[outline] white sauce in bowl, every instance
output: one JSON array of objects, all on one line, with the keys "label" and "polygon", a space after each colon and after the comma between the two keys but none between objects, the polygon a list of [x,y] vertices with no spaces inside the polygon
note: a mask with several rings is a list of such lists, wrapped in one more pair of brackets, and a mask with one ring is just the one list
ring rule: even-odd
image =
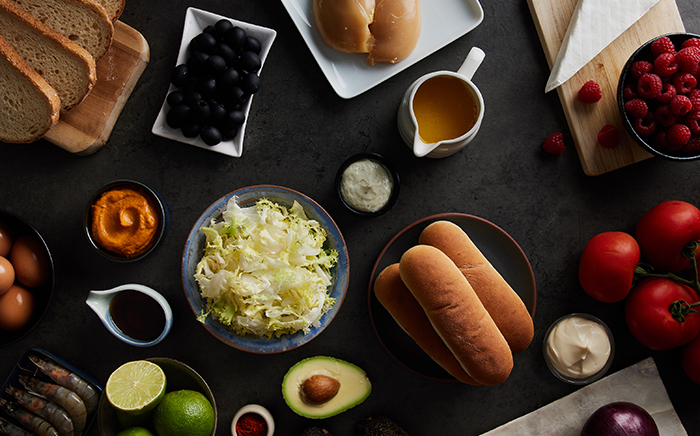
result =
[{"label": "white sauce in bowl", "polygon": [[383,208],[390,200],[394,185],[393,178],[388,169],[380,163],[374,160],[368,158],[364,158],[350,164],[344,171],[341,178],[340,190],[345,202],[353,208],[361,212],[373,213]]},{"label": "white sauce in bowl", "polygon": [[561,321],[553,327],[547,340],[546,353],[554,369],[567,378],[582,379],[592,376],[602,370],[606,365],[611,353],[611,342],[604,327],[595,321],[590,319],[578,316],[572,316]]}]

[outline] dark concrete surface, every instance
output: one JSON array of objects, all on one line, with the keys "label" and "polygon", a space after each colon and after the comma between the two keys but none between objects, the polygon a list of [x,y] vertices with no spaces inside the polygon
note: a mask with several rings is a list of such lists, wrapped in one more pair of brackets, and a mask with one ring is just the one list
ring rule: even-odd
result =
[{"label": "dark concrete surface", "polygon": [[[365,369],[373,383],[373,393],[362,405],[319,423],[337,436],[349,436],[360,418],[377,412],[390,416],[412,435],[478,435],[578,390],[555,379],[545,367],[541,344],[545,331],[557,317],[577,310],[601,317],[614,331],[618,348],[612,371],[617,371],[650,356],[654,358],[673,403],[689,434],[700,435],[700,388],[687,378],[679,365],[679,351],[653,352],[636,343],[625,325],[622,304],[600,304],[585,295],[577,282],[577,262],[587,240],[597,233],[609,230],[632,231],[640,215],[659,202],[676,198],[700,205],[699,163],[677,164],[654,158],[595,178],[584,175],[556,93],[542,93],[549,72],[526,1],[481,1],[486,15],[482,24],[470,33],[375,88],[349,101],[335,95],[280,1],[207,0],[198,2],[129,0],[121,20],[140,31],[150,43],[151,60],[124,109],[106,146],[92,156],[77,157],[42,140],[31,145],[0,145],[0,207],[31,220],[46,239],[55,260],[56,284],[53,303],[42,323],[26,339],[0,350],[0,378],[5,376],[25,349],[40,346],[62,357],[104,383],[113,369],[131,359],[166,356],[184,361],[204,376],[214,390],[219,412],[219,435],[227,435],[234,412],[247,403],[262,403],[276,416],[279,436],[296,435],[315,422],[296,416],[283,402],[280,385],[287,368],[307,356],[329,355],[350,361]],[[396,232],[420,217],[443,212],[462,212],[485,218],[507,231],[527,254],[537,280],[536,337],[529,349],[516,356],[515,369],[506,383],[495,387],[472,387],[429,380],[407,371],[387,354],[373,332],[367,309],[367,290],[371,269],[381,249]],[[180,275],[182,249],[191,225],[210,203],[234,189],[254,184],[277,184],[303,192],[324,206],[342,230],[350,252],[351,278],[346,299],[337,318],[318,338],[294,351],[276,355],[251,355],[228,347],[216,340],[196,321],[184,297]],[[236,159],[154,136],[150,131],[168,88],[168,78],[176,60],[185,13],[189,5],[274,29],[279,33],[262,72],[263,86],[253,101],[242,158]],[[395,121],[397,105],[405,89],[418,76],[438,69],[457,69],[472,46],[480,46],[487,56],[474,78],[486,101],[486,115],[479,135],[467,148],[448,159],[416,159],[400,140]],[[131,178],[152,186],[162,194],[171,213],[170,231],[160,247],[145,260],[132,264],[117,264],[97,256],[83,234],[82,219],[88,197],[101,185],[117,178]],[[131,347],[112,338],[84,302],[89,290],[109,288],[127,282],[143,283],[162,292],[172,304],[176,321],[169,338],[149,350]],[[357,219],[343,208],[332,187],[337,167],[350,155],[367,151],[380,152],[396,163],[402,179],[400,199],[389,213],[373,219]],[[700,33],[700,13],[695,0],[676,0],[687,30]],[[569,146],[564,154],[555,157],[544,154],[540,146],[546,135],[561,130]]]}]

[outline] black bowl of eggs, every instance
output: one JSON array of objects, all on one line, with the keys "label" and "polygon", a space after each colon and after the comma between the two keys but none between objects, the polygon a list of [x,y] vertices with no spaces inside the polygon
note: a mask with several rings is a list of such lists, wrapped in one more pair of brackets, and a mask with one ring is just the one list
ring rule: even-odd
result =
[{"label": "black bowl of eggs", "polygon": [[358,154],[349,158],[340,166],[335,179],[336,190],[344,206],[357,215],[364,217],[375,217],[385,213],[392,207],[398,198],[400,181],[399,176],[390,161],[380,154],[368,152]]},{"label": "black bowl of eggs", "polygon": [[48,309],[51,299],[54,282],[54,272],[53,263],[49,249],[41,235],[29,222],[13,213],[0,210],[0,347],[14,343],[24,337],[38,325]]}]

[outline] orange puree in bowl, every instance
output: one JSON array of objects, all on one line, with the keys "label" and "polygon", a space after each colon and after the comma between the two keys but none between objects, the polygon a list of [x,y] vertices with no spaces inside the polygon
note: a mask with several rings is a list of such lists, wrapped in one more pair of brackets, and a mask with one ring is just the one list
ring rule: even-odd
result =
[{"label": "orange puree in bowl", "polygon": [[154,242],[157,236],[160,220],[159,213],[150,196],[140,189],[123,188],[106,191],[92,207],[92,235],[96,242],[106,250],[125,257],[131,257],[139,255],[146,251]]}]

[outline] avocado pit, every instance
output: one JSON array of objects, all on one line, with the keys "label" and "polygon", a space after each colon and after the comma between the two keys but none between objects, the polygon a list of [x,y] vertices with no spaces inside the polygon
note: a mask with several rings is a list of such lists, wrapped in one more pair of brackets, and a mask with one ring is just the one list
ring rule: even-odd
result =
[{"label": "avocado pit", "polygon": [[301,395],[303,400],[307,403],[313,405],[318,405],[326,403],[336,396],[340,389],[340,383],[336,378],[322,374],[315,374],[304,380],[301,386]]}]

